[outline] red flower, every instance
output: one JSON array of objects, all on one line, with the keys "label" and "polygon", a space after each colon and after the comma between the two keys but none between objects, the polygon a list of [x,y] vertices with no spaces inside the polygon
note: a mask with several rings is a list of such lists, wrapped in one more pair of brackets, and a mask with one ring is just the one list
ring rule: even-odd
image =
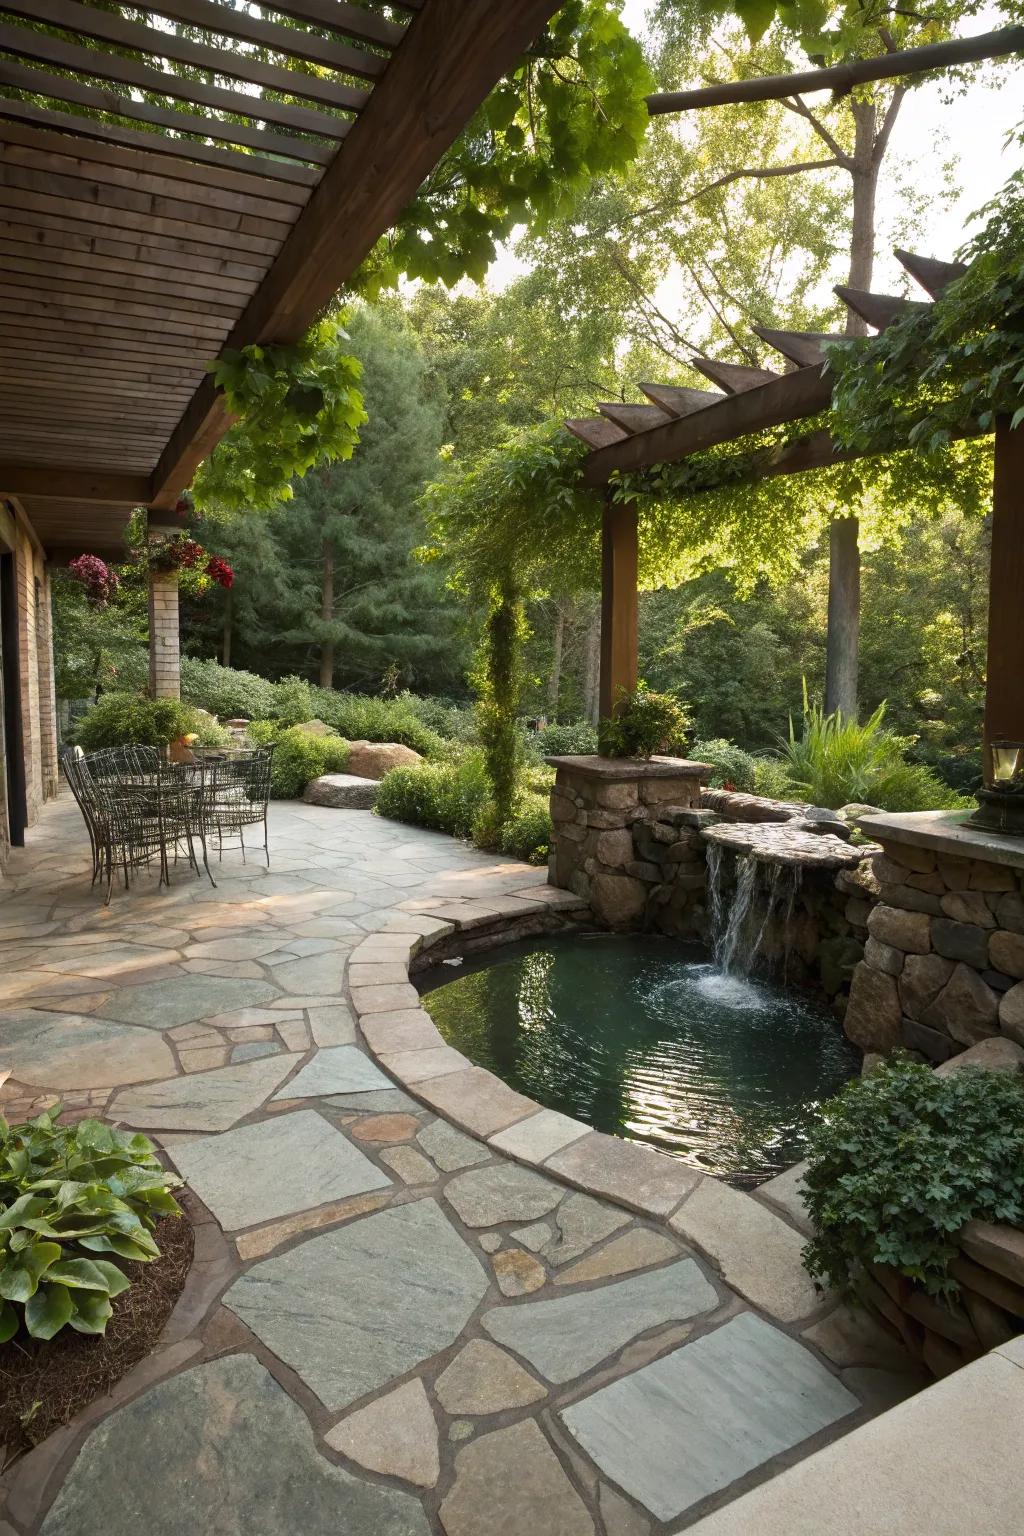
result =
[{"label": "red flower", "polygon": [[205,573],[209,576],[223,588],[228,589],[232,586],[234,579],[234,573],[232,568],[225,560],[215,555],[211,555],[205,568]]}]

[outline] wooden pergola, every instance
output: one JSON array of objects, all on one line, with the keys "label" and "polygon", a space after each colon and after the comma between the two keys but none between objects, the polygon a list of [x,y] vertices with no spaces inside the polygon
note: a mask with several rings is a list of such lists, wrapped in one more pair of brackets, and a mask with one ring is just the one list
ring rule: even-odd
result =
[{"label": "wooden pergola", "polygon": [[[820,415],[831,406],[833,382],[823,349],[847,337],[755,328],[756,335],[783,358],[784,372],[694,357],[691,365],[719,388],[714,391],[648,383],[639,385],[649,404],[599,403],[599,416],[567,421],[566,426],[592,449],[584,464],[584,482],[596,488],[607,486],[613,476],[672,462],[770,430]],[[989,742],[1003,738],[1024,742],[1024,625],[1020,612],[1024,587],[1024,430],[1012,431],[1006,418],[996,423],[987,679],[984,736],[986,756]],[[602,534],[601,714],[609,715],[620,693],[635,688],[638,675],[637,607],[638,524],[636,506],[606,497]],[[825,427],[755,457],[735,483],[738,495],[746,482],[818,468],[862,456],[837,445]],[[903,313],[927,302],[836,287],[836,293],[852,311],[879,333]],[[963,265],[896,251],[899,260],[932,300],[967,269]]]},{"label": "wooden pergola", "polygon": [[496,82],[517,62],[558,6],[558,0],[369,0],[279,0],[255,13],[219,0],[135,0],[146,25],[75,0],[8,0],[0,32],[0,496],[18,502],[52,561],[84,551],[116,557],[133,508],[167,513],[232,421],[206,367],[226,347],[298,341],[397,218]]}]

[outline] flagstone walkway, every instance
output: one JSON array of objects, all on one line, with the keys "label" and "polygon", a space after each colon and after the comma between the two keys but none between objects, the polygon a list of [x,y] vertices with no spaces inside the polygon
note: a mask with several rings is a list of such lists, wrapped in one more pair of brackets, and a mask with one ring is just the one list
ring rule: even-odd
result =
[{"label": "flagstone walkway", "polygon": [[791,1192],[780,1186],[772,1206],[549,1114],[425,1038],[405,965],[411,950],[462,929],[465,945],[506,919],[528,930],[564,926],[579,904],[543,885],[539,871],[362,813],[291,804],[271,810],[272,869],[227,852],[215,888],[180,871],[168,892],[147,877],[105,909],[89,883],[85,834],[73,804],[51,805],[0,887],[0,1064],[15,1074],[0,1096],[15,1119],[53,1100],[151,1133],[188,1183],[197,1254],[185,1291],[153,1356],[0,1479],[0,1536],[282,1536],[637,1536],[680,1529],[914,1389],[891,1347],[862,1321],[816,1293],[799,1269]]}]

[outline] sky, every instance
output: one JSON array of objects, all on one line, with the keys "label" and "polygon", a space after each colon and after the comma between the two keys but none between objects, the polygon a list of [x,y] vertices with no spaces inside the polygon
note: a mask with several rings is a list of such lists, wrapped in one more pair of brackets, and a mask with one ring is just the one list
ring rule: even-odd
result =
[{"label": "sky", "polygon": [[[973,86],[967,94],[945,103],[941,81],[928,82],[911,92],[902,109],[883,167],[878,204],[879,241],[873,287],[876,291],[902,291],[905,275],[889,250],[894,240],[889,227],[898,221],[902,205],[894,189],[894,171],[898,162],[917,190],[938,195],[944,190],[943,162],[957,158],[953,178],[957,193],[950,202],[933,206],[926,219],[927,236],[914,242],[921,253],[943,259],[951,259],[970,229],[969,215],[995,195],[1020,161],[1019,148],[1004,149],[1007,134],[1024,116],[1023,74],[1005,71],[997,88]],[[487,286],[502,288],[523,269],[510,250],[504,249],[490,270]],[[651,0],[624,0],[622,17],[634,35],[642,35]],[[993,30],[1006,22],[994,9],[985,9],[958,29],[961,35]],[[658,293],[659,302],[671,301],[671,281]],[[658,81],[659,88],[671,90],[676,82]],[[824,97],[808,96],[809,105]],[[842,281],[844,274],[837,271],[834,281]]]}]

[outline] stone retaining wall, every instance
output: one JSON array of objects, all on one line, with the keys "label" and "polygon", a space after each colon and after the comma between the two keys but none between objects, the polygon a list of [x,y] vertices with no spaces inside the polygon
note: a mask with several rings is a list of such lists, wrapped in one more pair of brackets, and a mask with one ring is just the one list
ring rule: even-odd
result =
[{"label": "stone retaining wall", "polygon": [[874,859],[873,872],[878,884],[878,900],[867,916],[868,937],[863,960],[854,973],[845,1023],[846,1033],[865,1050],[884,1053],[902,1045],[940,1063],[982,1040],[1000,1035],[1024,1044],[1024,892],[1021,872],[990,860],[961,858],[904,842],[883,842],[883,852]]}]

